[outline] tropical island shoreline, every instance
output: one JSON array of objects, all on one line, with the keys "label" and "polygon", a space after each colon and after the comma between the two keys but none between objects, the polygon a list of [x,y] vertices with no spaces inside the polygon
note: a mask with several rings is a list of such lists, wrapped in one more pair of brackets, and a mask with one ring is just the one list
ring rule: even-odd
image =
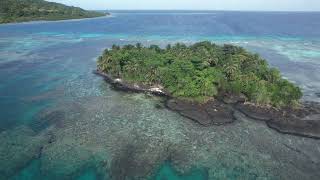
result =
[{"label": "tropical island shoreline", "polygon": [[111,14],[107,12],[90,11],[86,10],[76,7],[71,6],[67,6],[63,4],[53,2],[49,2],[44,0],[36,0],[32,1],[24,0],[7,0],[1,4],[0,11],[0,24],[17,23],[25,22],[42,21],[54,21],[67,20],[84,19],[108,16]]},{"label": "tropical island shoreline", "polygon": [[241,47],[230,45],[220,46],[204,40],[189,46],[182,44],[168,45],[164,50],[155,44],[145,48],[142,44],[119,46],[113,45],[111,49],[106,49],[98,59],[97,69],[94,73],[101,76],[117,90],[139,93],[147,93],[159,96],[165,97],[165,107],[204,126],[231,124],[237,120],[235,113],[239,112],[254,120],[264,121],[269,127],[281,133],[320,139],[320,104],[300,101],[302,94],[301,89],[282,77],[277,69],[269,67],[268,63],[257,54],[253,54]]},{"label": "tropical island shoreline", "polygon": [[[226,94],[217,99],[209,101],[205,104],[180,100],[173,97],[163,89],[156,87],[142,87],[136,84],[131,84],[126,82],[121,79],[113,77],[99,70],[95,70],[93,73],[100,76],[116,90],[119,91],[137,93],[145,93],[150,94],[164,98],[164,107],[175,112],[203,126],[221,125],[225,125],[233,123],[237,121],[236,112],[240,112],[252,120],[265,122],[268,127],[275,130],[280,133],[294,135],[307,138],[320,139],[320,121],[312,118],[320,118],[320,104],[312,102],[305,102],[299,110],[287,109],[280,109],[260,107],[249,103],[245,103],[244,98]],[[294,119],[289,119],[290,117],[294,117]]]},{"label": "tropical island shoreline", "polygon": [[68,19],[52,20],[34,20],[18,22],[1,23],[0,22],[0,26],[5,25],[9,25],[26,24],[35,24],[46,23],[63,22],[70,22],[86,20],[91,19],[92,19],[109,18],[113,16],[111,14],[107,14],[103,16],[94,17],[80,18],[72,19]]}]

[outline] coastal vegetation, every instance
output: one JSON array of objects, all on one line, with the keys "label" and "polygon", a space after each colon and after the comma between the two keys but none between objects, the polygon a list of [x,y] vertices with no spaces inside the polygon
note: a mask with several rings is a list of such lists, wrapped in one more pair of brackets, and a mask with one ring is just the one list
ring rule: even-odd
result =
[{"label": "coastal vegetation", "polygon": [[92,11],[87,11],[77,7],[72,7],[57,3],[44,1],[45,0],[0,0],[0,23],[20,22],[38,20],[61,20],[70,19],[89,18],[103,16],[106,14],[98,12]]},{"label": "coastal vegetation", "polygon": [[98,60],[98,70],[115,78],[120,78],[129,83],[136,83],[147,86],[161,86],[171,95],[176,98],[200,102],[204,103],[211,99],[223,94],[244,95],[248,101],[258,105],[280,107],[297,105],[299,99],[303,96],[300,88],[282,77],[278,70],[270,67],[266,61],[258,55],[249,52],[243,48],[231,45],[217,45],[210,42],[200,42],[189,46],[179,43],[172,45],[168,45],[163,49],[156,45],[145,47],[139,43],[135,45],[126,45],[122,47],[115,45],[110,49],[106,49],[103,54]]}]

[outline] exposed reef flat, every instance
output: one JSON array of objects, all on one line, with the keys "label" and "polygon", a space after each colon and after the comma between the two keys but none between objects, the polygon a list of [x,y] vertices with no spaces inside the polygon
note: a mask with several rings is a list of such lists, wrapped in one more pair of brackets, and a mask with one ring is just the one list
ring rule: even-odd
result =
[{"label": "exposed reef flat", "polygon": [[215,100],[211,100],[204,104],[185,101],[183,101],[175,99],[169,99],[171,100],[167,100],[166,105],[169,109],[176,111],[183,116],[184,116],[197,122],[204,126],[217,125],[222,125],[234,122],[235,121],[235,117],[233,115],[234,111],[231,106],[225,104],[219,101]]},{"label": "exposed reef flat", "polygon": [[248,104],[237,104],[235,108],[252,119],[258,120],[265,121],[268,126],[282,133],[302,136],[320,139],[320,108],[319,104],[313,103],[304,103],[301,108],[295,109],[286,108],[279,110],[272,108],[264,108],[255,106]]},{"label": "exposed reef flat", "polygon": [[149,93],[166,97],[165,106],[171,110],[178,112],[179,114],[192,120],[204,126],[219,125],[229,124],[237,120],[234,114],[237,111],[241,112],[251,119],[266,122],[267,126],[281,133],[313,138],[320,139],[320,104],[307,102],[297,109],[286,108],[278,109],[270,107],[261,107],[245,103],[245,98],[241,96],[224,95],[220,100],[210,100],[205,103],[200,103],[181,100],[173,98],[163,89],[157,88],[155,91],[154,87],[140,86],[136,84],[134,85],[125,82],[120,79],[114,79],[109,75],[97,70],[93,72],[101,76],[116,89],[128,92]]}]

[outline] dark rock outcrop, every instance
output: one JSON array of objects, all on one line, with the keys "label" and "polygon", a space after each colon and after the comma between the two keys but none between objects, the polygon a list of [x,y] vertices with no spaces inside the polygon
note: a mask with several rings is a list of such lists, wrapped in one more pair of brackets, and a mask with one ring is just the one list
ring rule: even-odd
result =
[{"label": "dark rock outcrop", "polygon": [[231,104],[244,103],[246,100],[247,99],[245,95],[241,94],[240,95],[236,95],[228,93],[225,93],[218,96],[222,98],[220,100],[227,104]]},{"label": "dark rock outcrop", "polygon": [[299,135],[300,136],[313,138],[320,139],[320,120],[303,120],[299,118],[295,118],[293,117],[290,119],[274,119],[267,122],[268,127],[269,127],[278,131],[279,132],[287,134]]},{"label": "dark rock outcrop", "polygon": [[200,124],[205,126],[216,125],[224,125],[222,124],[232,123],[235,119],[233,116],[233,109],[229,106],[224,104],[219,101],[215,101],[211,100],[204,104],[202,104],[194,102],[178,100],[175,99],[171,99],[166,102],[166,106],[170,109],[176,111],[183,116],[184,116],[191,119]]},{"label": "dark rock outcrop", "polygon": [[304,106],[296,109],[290,108],[285,108],[278,110],[271,108],[265,108],[247,104],[238,104],[234,107],[244,114],[252,119],[256,120],[265,121],[268,126],[269,127],[276,130],[281,133],[287,134],[291,134],[305,137],[309,137],[313,138],[320,139],[320,106],[315,103],[305,103]]},{"label": "dark rock outcrop", "polygon": [[[172,98],[170,94],[163,89],[156,88],[140,85],[127,83],[119,79],[115,79],[107,74],[101,72],[97,70],[93,72],[101,76],[117,90],[140,93],[149,93],[168,98],[164,105],[169,109],[178,112],[179,114],[192,120],[204,126],[218,125],[222,125],[234,122],[236,119],[233,115],[235,111],[239,111],[252,119],[266,122],[269,127],[276,130],[281,133],[313,138],[320,139],[320,104],[309,102],[303,104],[303,107],[297,109],[289,108],[278,109],[270,107],[266,107],[256,106],[252,104],[245,103],[246,99],[244,95],[236,96],[238,95],[227,94],[219,95],[219,100],[210,100],[207,102],[202,104],[200,103],[182,100]],[[162,106],[158,106],[159,109]]]},{"label": "dark rock outcrop", "polygon": [[170,96],[168,92],[164,91],[163,89],[146,86],[139,84],[133,84],[127,83],[119,79],[114,79],[113,77],[98,70],[92,72],[103,77],[106,81],[112,85],[114,89],[121,91],[139,93],[150,93],[154,95],[161,96],[166,96],[164,97]]},{"label": "dark rock outcrop", "polygon": [[240,103],[235,106],[235,107],[237,110],[249,117],[256,120],[264,121],[268,121],[272,119],[273,119],[274,116],[278,116],[276,115],[280,113],[275,110],[275,109],[259,107],[253,105],[241,103]]}]

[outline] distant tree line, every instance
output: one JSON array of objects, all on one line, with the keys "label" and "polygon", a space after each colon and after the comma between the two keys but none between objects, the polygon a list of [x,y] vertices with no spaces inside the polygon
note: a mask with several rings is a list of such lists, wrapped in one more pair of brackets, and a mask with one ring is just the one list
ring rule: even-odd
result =
[{"label": "distant tree line", "polygon": [[88,11],[84,10],[80,8],[67,6],[58,3],[43,1],[45,0],[0,0],[0,23],[19,22],[35,20],[57,20],[72,19],[85,18],[96,17],[106,15],[100,12]]},{"label": "distant tree line", "polygon": [[201,42],[190,46],[179,43],[172,46],[170,45],[163,49],[156,45],[145,47],[139,43],[135,45],[126,45],[122,47],[114,45],[111,50],[106,49],[103,54],[98,60],[98,69],[115,77],[122,78],[128,82],[135,82],[147,85],[161,85],[175,97],[179,98],[204,102],[211,98],[224,93],[231,93],[235,95],[243,94],[247,97],[248,101],[262,105],[271,105],[277,107],[289,106],[296,105],[302,96],[301,89],[292,83],[282,78],[280,72],[274,68],[270,68],[266,60],[262,59],[259,55],[250,53],[243,48],[231,45],[225,45],[221,46],[207,42]]}]

